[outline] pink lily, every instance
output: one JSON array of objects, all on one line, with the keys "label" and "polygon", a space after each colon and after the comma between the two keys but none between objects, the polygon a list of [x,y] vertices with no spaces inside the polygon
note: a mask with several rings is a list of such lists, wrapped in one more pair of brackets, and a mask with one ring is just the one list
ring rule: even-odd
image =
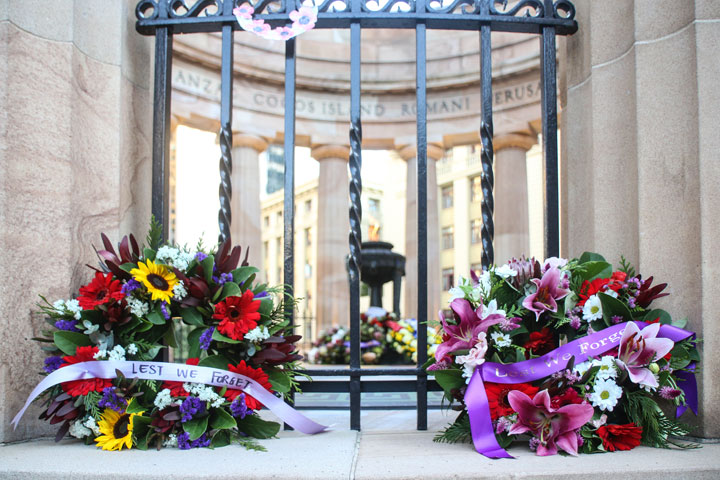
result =
[{"label": "pink lily", "polygon": [[592,419],[594,411],[593,406],[587,403],[565,405],[558,409],[552,408],[550,396],[546,390],[536,393],[533,399],[521,391],[514,390],[508,393],[508,401],[513,409],[518,413],[518,421],[508,430],[508,434],[518,434],[530,432],[540,441],[537,447],[537,455],[544,456],[557,454],[558,447],[572,455],[577,457],[578,442],[576,430]]},{"label": "pink lily", "polygon": [[624,331],[620,342],[617,363],[621,368],[625,368],[628,372],[630,380],[635,383],[652,387],[658,387],[658,381],[648,367],[650,363],[667,355],[674,348],[674,342],[667,338],[656,338],[660,328],[660,323],[651,324],[640,330],[634,322],[629,322]]},{"label": "pink lily", "polygon": [[448,354],[454,351],[466,349],[471,349],[478,341],[478,334],[482,332],[486,332],[490,326],[500,323],[505,320],[505,316],[497,313],[491,314],[482,320],[482,304],[474,311],[471,305],[466,299],[454,299],[451,304],[450,307],[454,314],[456,325],[449,325],[442,315],[439,315],[443,326],[444,336],[445,341],[438,347],[435,353],[435,357],[438,362],[443,361]]},{"label": "pink lily", "polygon": [[557,267],[550,267],[544,274],[541,279],[534,279],[530,280],[537,286],[536,292],[526,297],[523,301],[523,306],[536,314],[536,319],[538,319],[541,313],[545,311],[557,312],[557,306],[556,300],[560,300],[570,293],[570,290],[561,287],[562,277],[562,273]]}]

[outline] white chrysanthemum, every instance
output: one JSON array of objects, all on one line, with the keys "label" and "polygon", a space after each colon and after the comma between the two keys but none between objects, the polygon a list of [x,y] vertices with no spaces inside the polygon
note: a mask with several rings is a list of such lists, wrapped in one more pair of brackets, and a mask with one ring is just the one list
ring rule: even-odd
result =
[{"label": "white chrysanthemum", "polygon": [[497,301],[494,299],[488,303],[488,305],[483,308],[481,316],[484,321],[488,316],[493,314],[497,314],[505,316],[506,312],[503,310],[497,308]]},{"label": "white chrysanthemum", "polygon": [[512,342],[510,336],[503,332],[495,332],[490,335],[496,347],[501,348],[507,347],[511,346]]},{"label": "white chrysanthemum", "polygon": [[588,298],[583,307],[583,319],[589,322],[595,320],[601,319],[603,314],[602,309],[601,301],[597,295],[593,295]]},{"label": "white chrysanthemum", "polygon": [[497,267],[494,269],[494,273],[504,279],[508,279],[507,278],[516,276],[518,273],[516,270],[512,269],[509,265],[505,264],[500,267]]},{"label": "white chrysanthemum", "polygon": [[267,327],[262,326],[258,326],[246,333],[243,339],[253,342],[261,342],[265,340],[270,337],[269,331],[268,331]]},{"label": "white chrysanthemum", "polygon": [[187,295],[187,291],[182,280],[179,280],[175,285],[173,288],[173,294],[175,299],[178,300],[182,300]]},{"label": "white chrysanthemum", "polygon": [[98,352],[93,355],[93,358],[96,360],[102,360],[106,358],[108,354],[108,352],[104,349],[99,349]]},{"label": "white chrysanthemum", "polygon": [[137,354],[138,350],[136,345],[133,343],[127,346],[127,353],[131,355],[133,355]]},{"label": "white chrysanthemum", "polygon": [[600,367],[596,374],[596,379],[601,379],[616,378],[617,374],[617,370],[614,357],[610,356],[603,356],[601,360],[593,360],[593,366],[600,366]]},{"label": "white chrysanthemum", "polygon": [[613,379],[600,379],[595,382],[593,391],[589,398],[592,405],[606,411],[612,411],[617,404],[618,400],[622,397],[622,389],[617,385]]},{"label": "white chrysanthemum", "polygon": [[132,314],[138,317],[142,317],[148,314],[149,310],[149,305],[141,300],[134,298],[128,298],[128,305],[130,308]]},{"label": "white chrysanthemum", "polygon": [[588,360],[588,361],[583,362],[574,366],[573,370],[579,374],[581,376],[583,376],[592,365],[592,361]]},{"label": "white chrysanthemum", "polygon": [[83,425],[82,420],[79,419],[73,422],[72,422],[70,426],[68,431],[70,435],[76,438],[81,439],[89,435],[93,432],[91,430]]},{"label": "white chrysanthemum", "polygon": [[84,421],[83,424],[84,426],[92,431],[95,436],[97,436],[101,435],[101,432],[99,426],[98,426],[96,421],[92,416],[88,416]]},{"label": "white chrysanthemum", "polygon": [[154,405],[160,410],[164,409],[172,404],[171,390],[165,388],[159,392],[156,396],[154,401]]}]

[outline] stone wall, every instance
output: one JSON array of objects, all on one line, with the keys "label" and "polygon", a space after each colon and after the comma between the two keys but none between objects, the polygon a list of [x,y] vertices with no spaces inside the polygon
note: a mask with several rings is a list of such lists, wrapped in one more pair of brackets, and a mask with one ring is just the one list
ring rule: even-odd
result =
[{"label": "stone wall", "polygon": [[150,168],[152,104],[151,79],[153,41],[134,32],[134,1],[100,0],[17,1],[0,0],[0,226],[0,273],[0,329],[3,339],[0,348],[0,442],[17,440],[51,432],[46,425],[35,420],[40,408],[34,406],[15,432],[8,424],[38,380],[44,354],[30,338],[37,335],[45,324],[35,305],[41,292],[49,299],[68,298],[92,276],[85,263],[96,263],[91,244],[99,244],[99,232],[106,232],[114,242],[123,231],[144,236],[150,212]]},{"label": "stone wall", "polygon": [[714,355],[720,343],[720,328],[715,318],[720,308],[717,279],[720,267],[720,221],[717,214],[720,203],[718,188],[720,140],[715,127],[720,119],[720,97],[718,93],[720,30],[720,3],[714,0],[677,1],[669,0],[620,0],[609,2],[575,0],[579,33],[560,43],[565,48],[567,89],[562,96],[563,164],[563,255],[575,256],[586,250],[601,252],[615,265],[623,254],[646,275],[655,275],[655,282],[668,282],[671,295],[655,303],[677,317],[687,316],[690,328],[702,335],[701,410],[699,436],[720,437],[720,385],[716,373],[720,363]]}]

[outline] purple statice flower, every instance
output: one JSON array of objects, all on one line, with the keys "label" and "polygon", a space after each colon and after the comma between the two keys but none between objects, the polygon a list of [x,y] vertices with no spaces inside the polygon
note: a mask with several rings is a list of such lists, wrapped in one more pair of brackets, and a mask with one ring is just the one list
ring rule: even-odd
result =
[{"label": "purple statice flower", "polygon": [[219,276],[213,276],[212,279],[219,285],[223,285],[224,283],[233,281],[233,277],[232,273],[223,273]]},{"label": "purple statice flower", "polygon": [[53,356],[45,358],[43,370],[48,373],[52,373],[54,371],[58,369],[63,362],[62,358],[58,356]]},{"label": "purple statice flower", "polygon": [[624,320],[622,316],[614,315],[616,316],[612,316],[611,320],[613,324],[618,324],[622,322]]},{"label": "purple statice flower", "polygon": [[163,315],[166,320],[169,320],[171,317],[170,313],[167,308],[165,304],[166,303],[161,303],[161,304],[160,308]]},{"label": "purple statice flower", "polygon": [[678,389],[675,389],[669,386],[662,386],[658,392],[661,397],[667,400],[673,400],[682,394],[682,391]]},{"label": "purple statice flower", "polygon": [[77,320],[68,320],[60,319],[55,322],[55,327],[61,330],[75,332],[79,332],[80,330],[76,328]]},{"label": "purple statice flower", "polygon": [[179,409],[182,415],[181,422],[186,422],[192,419],[196,415],[203,414],[206,410],[206,406],[205,402],[195,397],[189,397],[184,400]]},{"label": "purple statice flower", "polygon": [[210,327],[201,334],[199,338],[199,343],[200,349],[207,351],[209,349],[215,327]]},{"label": "purple statice flower", "polygon": [[570,320],[569,324],[573,329],[577,330],[580,328],[581,324],[581,320],[579,316],[573,314],[568,317]]},{"label": "purple statice flower", "polygon": [[195,258],[198,262],[202,262],[208,255],[202,252],[197,252],[195,256]]},{"label": "purple statice flower", "polygon": [[628,299],[628,304],[629,308],[634,309],[636,306],[636,299],[632,297]]},{"label": "purple statice flower", "polygon": [[107,387],[103,389],[103,396],[98,402],[98,406],[102,408],[109,408],[119,413],[123,413],[127,405],[127,401],[121,397],[116,394],[116,387]]},{"label": "purple statice flower", "polygon": [[570,385],[571,385],[579,381],[582,377],[579,373],[580,372],[575,372],[571,370],[565,370],[565,378]]},{"label": "purple statice flower", "polygon": [[529,442],[529,447],[532,451],[536,451],[540,443],[540,440],[536,437],[532,437]]},{"label": "purple statice flower", "polygon": [[122,286],[121,291],[122,293],[126,295],[130,295],[130,293],[141,286],[139,282],[134,279],[130,279],[127,283]]},{"label": "purple statice flower", "polygon": [[[231,413],[233,417],[238,417],[242,420],[248,414],[248,410],[247,406],[245,402],[245,394],[241,393],[230,405]],[[252,411],[249,413],[252,414]]]},{"label": "purple statice flower", "polygon": [[206,434],[202,434],[198,439],[191,441],[190,438],[189,433],[185,432],[177,436],[178,448],[182,450],[186,450],[194,448],[200,448],[210,446],[211,440],[207,438]]}]

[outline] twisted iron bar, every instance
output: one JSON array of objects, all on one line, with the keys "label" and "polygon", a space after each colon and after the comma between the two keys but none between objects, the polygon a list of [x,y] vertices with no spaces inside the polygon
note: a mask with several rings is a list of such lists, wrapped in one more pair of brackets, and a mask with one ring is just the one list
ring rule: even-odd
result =
[{"label": "twisted iron bar", "polygon": [[221,153],[221,157],[219,166],[220,174],[219,196],[220,204],[218,215],[219,228],[220,232],[219,239],[221,243],[230,238],[231,212],[232,184],[231,180],[232,170],[232,158],[231,154],[232,144],[232,131],[230,125],[223,125],[219,133],[219,142]]},{"label": "twisted iron bar", "polygon": [[349,191],[351,203],[349,214],[350,225],[349,244],[350,255],[349,260],[349,273],[351,281],[359,277],[362,262],[361,257],[361,224],[362,216],[361,195],[362,191],[361,168],[362,163],[361,158],[361,150],[362,133],[361,124],[353,119],[349,134],[351,150],[349,160],[349,167],[351,174],[351,178],[349,186]]},{"label": "twisted iron bar", "polygon": [[481,176],[481,188],[483,196],[481,207],[482,219],[482,229],[481,236],[483,248],[482,257],[482,263],[483,269],[487,269],[494,261],[494,251],[493,247],[494,231],[494,222],[493,218],[494,206],[493,190],[494,186],[493,161],[493,131],[492,118],[482,120],[480,129],[482,146],[481,159],[482,168],[483,172]]}]

